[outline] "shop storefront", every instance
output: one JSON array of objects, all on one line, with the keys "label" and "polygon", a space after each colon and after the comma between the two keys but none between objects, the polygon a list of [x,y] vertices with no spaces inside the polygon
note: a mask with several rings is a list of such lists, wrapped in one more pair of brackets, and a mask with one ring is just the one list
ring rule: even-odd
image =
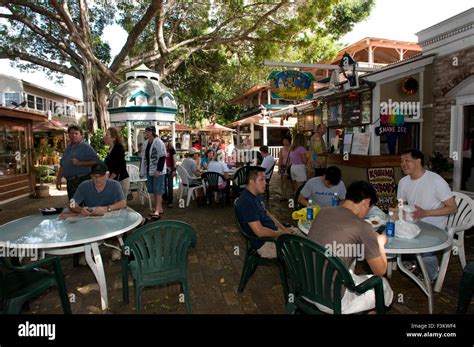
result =
[{"label": "shop storefront", "polygon": [[33,144],[32,127],[33,121],[41,122],[46,120],[46,117],[34,113],[17,110],[7,107],[0,107],[0,205],[18,198],[27,196],[33,193],[35,185],[32,154]]}]

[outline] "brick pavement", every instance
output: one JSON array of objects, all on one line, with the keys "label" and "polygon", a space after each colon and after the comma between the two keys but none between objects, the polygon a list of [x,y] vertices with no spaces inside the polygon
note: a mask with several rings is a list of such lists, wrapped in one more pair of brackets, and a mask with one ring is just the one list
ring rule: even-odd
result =
[{"label": "brick pavement", "polygon": [[[247,285],[243,294],[237,294],[237,289],[244,260],[245,244],[234,223],[233,211],[231,206],[198,207],[194,201],[189,207],[184,209],[165,209],[164,219],[178,219],[192,224],[197,230],[197,247],[189,251],[188,277],[194,314],[281,314],[285,312],[282,288],[276,267],[259,267]],[[133,292],[130,279],[130,304],[124,305],[122,301],[121,275],[120,262],[110,260],[111,249],[101,246],[107,281],[110,309],[104,312],[100,311],[100,301],[97,283],[88,266],[73,267],[71,256],[62,257],[61,262],[66,278],[66,283],[69,293],[73,294],[72,311],[76,314],[100,313],[119,314],[135,313]],[[395,294],[394,302],[390,314],[428,313],[426,296],[407,277],[395,271],[390,282]],[[143,314],[180,314],[186,312],[184,303],[179,303],[180,288],[178,284],[145,289],[143,293]],[[59,195],[44,199],[25,198],[2,206],[0,214],[0,224],[38,211],[40,207],[60,206],[68,204],[66,197],[52,187],[52,193]],[[454,313],[457,305],[457,292],[462,273],[458,257],[452,257],[442,293],[436,293],[434,297],[434,312],[444,314]],[[54,290],[31,302],[30,313],[62,313],[57,294]],[[291,222],[287,205],[280,202],[278,175],[273,175],[271,190],[272,194],[269,203],[270,210],[283,221]],[[146,205],[141,205],[139,199],[135,198],[128,205],[144,215],[148,214]],[[472,260],[473,248],[473,236],[466,232],[466,252],[468,259]],[[367,271],[365,264],[358,264],[358,271]]]}]

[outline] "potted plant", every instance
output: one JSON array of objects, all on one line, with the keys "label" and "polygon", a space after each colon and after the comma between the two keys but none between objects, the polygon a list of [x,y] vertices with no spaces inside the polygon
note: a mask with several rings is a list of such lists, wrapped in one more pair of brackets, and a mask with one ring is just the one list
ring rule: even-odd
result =
[{"label": "potted plant", "polygon": [[49,197],[49,186],[44,184],[48,181],[49,177],[49,170],[48,166],[44,165],[40,165],[36,167],[35,168],[36,180],[37,184],[35,186],[35,197],[40,198]]},{"label": "potted plant", "polygon": [[442,153],[438,152],[434,152],[432,156],[430,156],[429,161],[429,169],[434,172],[438,174],[442,177],[449,183],[453,180],[453,174],[452,169],[453,171],[454,166],[452,162],[452,159],[445,157]]}]

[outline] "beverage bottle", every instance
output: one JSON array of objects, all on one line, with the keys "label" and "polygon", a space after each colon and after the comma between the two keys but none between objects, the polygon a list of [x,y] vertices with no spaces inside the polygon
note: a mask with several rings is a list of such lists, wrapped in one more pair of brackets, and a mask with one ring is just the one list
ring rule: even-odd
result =
[{"label": "beverage bottle", "polygon": [[389,237],[394,237],[395,233],[395,225],[393,217],[393,213],[394,212],[390,211],[388,220],[386,224],[386,236]]},{"label": "beverage bottle", "polygon": [[314,212],[312,204],[312,200],[308,200],[308,207],[306,209],[306,219],[308,223],[311,223],[313,221],[314,215],[313,211]]},{"label": "beverage bottle", "polygon": [[339,203],[338,193],[334,193],[333,197],[332,198],[332,207],[336,207],[340,204]]}]

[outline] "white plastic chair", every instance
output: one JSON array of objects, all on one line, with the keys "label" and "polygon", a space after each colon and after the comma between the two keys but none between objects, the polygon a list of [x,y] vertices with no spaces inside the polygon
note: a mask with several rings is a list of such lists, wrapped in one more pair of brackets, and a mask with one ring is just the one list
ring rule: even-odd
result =
[{"label": "white plastic chair", "polygon": [[177,166],[177,172],[180,179],[179,188],[179,199],[180,201],[183,195],[185,189],[187,196],[187,201],[186,206],[189,206],[191,198],[194,198],[194,193],[196,189],[202,188],[205,196],[206,192],[206,188],[204,183],[201,179],[201,184],[197,183],[189,184],[189,180],[192,179],[196,180],[200,178],[194,176],[190,176],[188,172],[185,168],[181,166]]},{"label": "white plastic chair", "polygon": [[[464,231],[470,229],[474,224],[474,201],[468,196],[462,193],[457,192],[453,192],[458,209],[456,214],[449,215],[447,224],[447,228],[454,229],[453,245],[453,249],[455,249],[460,259],[461,264],[463,269],[466,265],[466,259],[464,245]],[[451,253],[450,248],[444,252],[440,268],[438,277],[435,284],[434,290],[437,292],[441,291],[446,273]]]},{"label": "white plastic chair", "polygon": [[140,178],[139,170],[138,166],[131,164],[127,164],[127,171],[129,175],[130,179],[130,183],[129,194],[136,190],[141,198],[142,206],[144,203],[144,198],[147,198],[148,200],[150,211],[152,208],[152,204],[151,199],[146,187],[146,178]]}]

